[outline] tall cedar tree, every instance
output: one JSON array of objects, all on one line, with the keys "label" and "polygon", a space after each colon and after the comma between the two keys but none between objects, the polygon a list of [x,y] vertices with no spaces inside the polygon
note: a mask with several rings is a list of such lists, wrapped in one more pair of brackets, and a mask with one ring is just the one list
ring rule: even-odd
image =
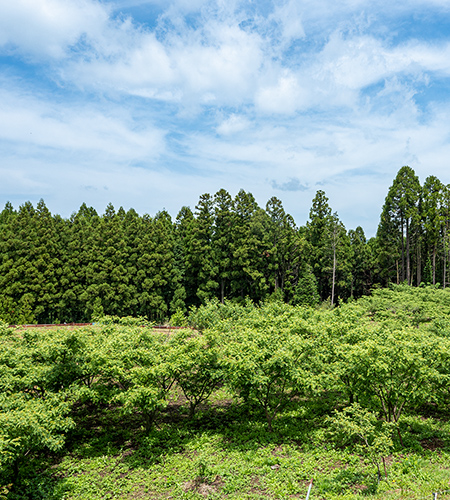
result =
[{"label": "tall cedar tree", "polygon": [[351,281],[351,260],[352,250],[346,230],[336,213],[332,214],[325,192],[319,189],[314,199],[310,213],[310,219],[307,223],[306,235],[309,245],[309,262],[316,277],[319,294],[322,300],[330,299],[333,305],[336,301],[336,296],[346,298],[350,295]]},{"label": "tall cedar tree", "polygon": [[421,204],[422,220],[425,237],[425,254],[427,261],[431,258],[431,276],[424,277],[427,281],[431,281],[434,286],[436,283],[436,261],[439,249],[442,249],[441,240],[443,233],[443,211],[442,211],[444,188],[443,184],[434,176],[429,176],[425,181],[422,192],[422,202]]},{"label": "tall cedar tree", "polygon": [[225,296],[229,294],[232,271],[232,232],[233,210],[233,202],[231,196],[225,189],[221,189],[214,195],[214,222],[213,233],[211,243],[211,249],[215,276],[219,286],[219,296],[221,303],[224,303]]},{"label": "tall cedar tree", "polygon": [[266,259],[267,248],[265,239],[267,234],[264,223],[266,214],[257,204],[255,199],[251,193],[240,190],[234,199],[233,208],[233,223],[231,235],[232,239],[232,253],[233,259],[231,289],[233,297],[242,299],[247,296],[256,301],[262,300],[267,290],[267,284],[264,272],[267,266]]},{"label": "tall cedar tree", "polygon": [[189,207],[183,206],[178,214],[175,221],[174,236],[175,240],[174,247],[175,271],[178,277],[178,286],[174,294],[173,302],[171,307],[174,312],[178,309],[185,311],[188,308],[197,303],[196,293],[197,287],[197,277],[194,270],[190,264],[189,248],[195,221],[194,215]]},{"label": "tall cedar tree", "polygon": [[215,297],[218,286],[215,274],[212,244],[214,225],[214,210],[213,199],[210,194],[202,194],[196,207],[195,218],[193,222],[189,237],[188,246],[188,252],[187,269],[191,276],[195,276],[196,280],[195,285],[195,295],[197,300],[197,304],[202,303],[207,299]]},{"label": "tall cedar tree", "polygon": [[272,272],[272,281],[275,291],[280,288],[288,301],[292,298],[294,289],[298,279],[298,274],[300,263],[300,255],[302,244],[293,219],[289,214],[285,213],[281,200],[273,196],[266,205],[266,211],[269,216],[270,260],[270,269]]},{"label": "tall cedar tree", "polygon": [[413,258],[417,253],[413,247],[413,243],[418,244],[416,236],[420,229],[420,217],[419,204],[421,193],[421,188],[418,178],[410,167],[404,166],[399,171],[389,191],[384,204],[377,233],[381,251],[380,258],[382,266],[386,271],[384,278],[385,282],[394,281],[398,282],[414,283],[412,274],[414,261],[418,277],[421,273],[421,260]]}]

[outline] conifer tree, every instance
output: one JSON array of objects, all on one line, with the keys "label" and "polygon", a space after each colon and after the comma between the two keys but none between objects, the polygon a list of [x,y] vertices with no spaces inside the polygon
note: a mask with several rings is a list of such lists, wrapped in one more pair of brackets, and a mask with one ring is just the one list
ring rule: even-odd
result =
[{"label": "conifer tree", "polygon": [[442,192],[442,204],[441,208],[442,220],[442,240],[443,268],[443,287],[446,288],[447,284],[447,280],[448,266],[450,262],[450,185],[444,185]]},{"label": "conifer tree", "polygon": [[232,272],[232,233],[234,228],[232,227],[233,211],[233,204],[231,196],[225,189],[221,189],[214,195],[214,224],[213,233],[211,241],[211,247],[214,269],[214,274],[219,286],[219,298],[222,304],[228,291]]},{"label": "conifer tree", "polygon": [[444,185],[434,176],[429,176],[425,181],[422,192],[422,198],[421,211],[423,227],[425,235],[425,239],[426,257],[431,259],[432,267],[432,284],[436,285],[436,261],[438,253],[442,248],[440,244],[443,231],[443,212],[442,208],[443,202],[443,193]]},{"label": "conifer tree", "polygon": [[[420,219],[419,204],[421,192],[421,188],[418,178],[410,167],[404,166],[399,171],[387,195],[383,208],[377,234],[382,252],[381,256],[382,266],[387,270],[385,281],[393,281],[393,271],[396,271],[396,281],[412,284],[412,275],[413,261],[415,253],[412,247],[416,235],[420,227]],[[420,261],[415,261],[417,274],[420,275]]]},{"label": "conifer tree", "polygon": [[197,303],[196,295],[197,285],[197,277],[193,272],[190,262],[189,248],[195,222],[194,215],[189,207],[183,206],[176,217],[174,231],[174,263],[175,269],[178,279],[178,285],[174,293],[174,297],[171,306],[171,311],[175,312],[179,309],[184,311],[191,306]]},{"label": "conifer tree", "polygon": [[337,213],[332,214],[325,192],[319,189],[314,198],[310,212],[310,219],[307,223],[306,235],[309,245],[309,262],[317,279],[319,294],[322,300],[329,298],[333,305],[336,301],[336,296],[349,297],[351,288],[351,258],[352,252],[350,242],[345,227],[338,217]]},{"label": "conifer tree", "polygon": [[100,219],[94,208],[83,203],[76,214],[71,216],[66,254],[66,260],[64,276],[62,298],[67,309],[71,311],[70,316],[73,321],[85,321],[90,319],[93,311],[93,305],[98,296],[95,292],[96,274],[96,263],[100,249],[98,242],[97,232],[100,225]]},{"label": "conifer tree", "polygon": [[355,230],[349,230],[348,234],[352,250],[352,282],[350,295],[355,298],[359,298],[363,295],[369,294],[372,283],[372,267],[371,250],[367,243],[367,241],[362,227],[358,226]]},{"label": "conifer tree", "polygon": [[233,297],[242,298],[249,297],[257,302],[265,296],[268,285],[264,273],[267,268],[266,254],[268,257],[267,234],[267,214],[258,205],[253,195],[241,189],[234,198],[232,230],[231,234],[232,240],[232,274],[231,289]]},{"label": "conifer tree", "polygon": [[137,264],[138,269],[140,314],[161,321],[169,314],[169,309],[173,296],[173,291],[177,288],[176,275],[174,271],[174,248],[173,227],[170,215],[165,210],[157,214],[153,219],[149,216],[144,216],[144,229]]},{"label": "conifer tree", "polygon": [[0,319],[8,323],[13,323],[17,322],[17,306],[14,294],[15,281],[17,277],[14,267],[14,261],[16,257],[17,248],[19,243],[16,235],[17,227],[16,222],[17,214],[10,202],[7,202],[3,210],[0,214]]},{"label": "conifer tree", "polygon": [[124,309],[127,315],[134,316],[139,316],[139,299],[138,294],[137,275],[138,269],[137,264],[139,257],[138,250],[142,236],[141,231],[141,219],[135,210],[131,208],[127,211],[123,220],[123,235],[125,244],[124,251],[126,257],[124,262],[125,272],[128,280],[126,285],[127,291],[127,301],[124,305]]},{"label": "conifer tree", "polygon": [[306,226],[306,235],[309,245],[309,262],[316,277],[319,294],[322,300],[324,300],[331,295],[329,269],[330,264],[328,242],[332,226],[332,218],[331,209],[324,191],[318,190],[312,202],[309,221]]},{"label": "conifer tree", "polygon": [[195,291],[196,305],[202,303],[207,299],[213,298],[216,294],[218,287],[213,263],[212,242],[213,236],[214,214],[213,199],[210,194],[202,194],[196,207],[195,218],[190,229],[188,240],[188,258],[186,264],[186,270],[190,276],[195,276]]},{"label": "conifer tree", "polygon": [[281,200],[273,196],[268,202],[266,206],[266,211],[269,216],[269,238],[271,243],[271,247],[269,251],[271,258],[270,268],[273,274],[273,282],[275,291],[280,288],[288,301],[292,297],[293,289],[298,278],[298,272],[300,264],[300,254],[302,245],[302,241],[296,228],[295,223],[291,215],[285,213]]}]

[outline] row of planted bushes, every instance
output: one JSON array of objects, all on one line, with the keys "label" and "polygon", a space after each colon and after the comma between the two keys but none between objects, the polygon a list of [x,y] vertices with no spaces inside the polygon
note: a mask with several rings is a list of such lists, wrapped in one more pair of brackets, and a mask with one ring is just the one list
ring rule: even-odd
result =
[{"label": "row of planted bushes", "polygon": [[[448,325],[448,302],[450,294],[441,290],[400,288],[377,292],[371,297],[331,310],[295,307],[275,302],[260,306],[211,303],[194,310],[184,321],[196,327],[166,332],[156,331],[139,319],[103,318],[96,326],[74,330],[60,329],[13,330],[0,325],[0,467],[4,478],[16,476],[22,460],[30,452],[45,448],[55,451],[64,447],[64,436],[75,425],[70,413],[75,403],[86,402],[113,404],[124,412],[139,414],[145,428],[150,430],[161,411],[182,394],[191,417],[218,387],[225,387],[235,399],[264,414],[269,431],[276,429],[276,417],[288,406],[297,407],[318,398],[329,400],[330,427],[335,429],[334,437],[344,442],[355,439],[376,454],[386,454],[394,438],[402,443],[402,414],[426,403],[446,402],[448,395],[448,380],[450,373],[450,343]],[[344,410],[333,414],[334,409]]]}]

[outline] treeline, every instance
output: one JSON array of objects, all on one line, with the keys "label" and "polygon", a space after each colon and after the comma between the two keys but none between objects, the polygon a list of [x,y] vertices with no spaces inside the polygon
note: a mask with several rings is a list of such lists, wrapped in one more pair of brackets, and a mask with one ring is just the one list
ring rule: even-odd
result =
[{"label": "treeline", "polygon": [[258,206],[253,195],[242,190],[233,198],[223,188],[214,195],[202,194],[194,210],[183,206],[174,221],[165,210],[152,217],[109,205],[102,216],[84,204],[68,220],[50,213],[42,199],[35,208],[29,201],[16,209],[8,202],[0,215],[0,318],[9,323],[46,323],[80,321],[104,314],[123,316],[145,316],[153,320],[163,320],[178,311],[185,312],[211,298],[241,300],[248,298],[259,304],[273,294],[291,304],[314,304],[328,299],[332,304],[368,294],[373,287],[402,282],[415,285],[425,282],[446,284],[450,249],[449,243],[450,201],[449,188],[431,175],[422,186],[410,167],[402,167],[387,195],[376,237],[367,240],[361,227],[348,231],[331,208],[324,192],[319,190],[313,200],[307,225],[298,228],[277,197],[270,198],[264,209]]}]

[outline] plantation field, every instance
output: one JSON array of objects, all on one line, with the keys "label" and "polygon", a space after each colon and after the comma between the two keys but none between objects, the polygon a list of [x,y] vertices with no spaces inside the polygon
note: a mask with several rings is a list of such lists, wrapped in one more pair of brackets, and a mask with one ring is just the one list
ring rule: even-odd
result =
[{"label": "plantation field", "polygon": [[272,498],[305,498],[310,477],[315,479],[310,498],[386,498],[431,498],[431,492],[450,488],[450,450],[447,436],[450,428],[435,418],[407,420],[415,435],[406,443],[407,450],[398,450],[389,456],[389,477],[378,484],[374,467],[349,450],[331,447],[324,439],[323,418],[320,414],[320,407],[310,407],[296,414],[292,411],[283,414],[275,431],[269,434],[262,419],[252,413],[248,416],[239,411],[223,392],[218,392],[212,402],[204,407],[192,421],[177,403],[171,406],[162,414],[157,427],[148,434],[142,430],[139,416],[133,415],[124,418],[116,408],[82,405],[73,412],[78,428],[68,436],[64,453],[41,457],[25,467],[23,488],[33,492],[35,498],[64,499],[113,499],[158,498],[189,499],[216,498],[245,499]]},{"label": "plantation field", "polygon": [[335,309],[298,308],[275,302],[259,306],[210,303],[192,311],[186,319],[179,316],[173,321],[191,327],[166,333],[131,318],[104,318],[98,326],[73,329],[45,329],[9,330],[4,324],[0,329],[0,498],[66,499],[210,499],[306,498],[309,481],[314,481],[310,499],[370,499],[431,498],[434,491],[443,499],[450,488],[450,401],[448,387],[450,368],[450,296],[445,289],[396,287]]}]

